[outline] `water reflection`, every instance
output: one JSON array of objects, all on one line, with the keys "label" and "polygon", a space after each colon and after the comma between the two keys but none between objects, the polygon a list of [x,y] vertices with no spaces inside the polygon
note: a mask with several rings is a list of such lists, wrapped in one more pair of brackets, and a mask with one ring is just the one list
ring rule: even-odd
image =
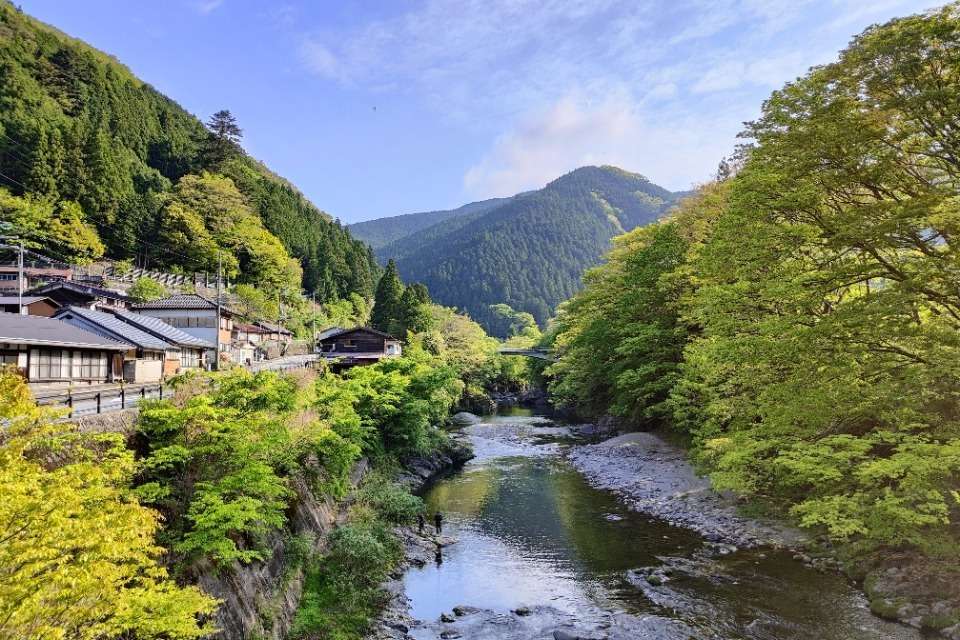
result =
[{"label": "water reflection", "polygon": [[[608,493],[593,489],[555,454],[556,446],[533,446],[540,422],[533,416],[499,417],[469,430],[481,454],[459,474],[438,483],[425,496],[429,512],[442,511],[458,543],[444,550],[443,562],[408,572],[405,582],[414,617],[430,621],[459,604],[506,611],[525,605],[548,604],[586,620],[611,610],[679,619],[713,638],[858,640],[919,637],[914,631],[871,617],[859,595],[838,576],[820,574],[779,553],[739,552],[722,558],[706,552],[698,535],[630,511]],[[671,566],[671,580],[661,585],[650,584],[641,577],[628,579],[631,568]]]}]

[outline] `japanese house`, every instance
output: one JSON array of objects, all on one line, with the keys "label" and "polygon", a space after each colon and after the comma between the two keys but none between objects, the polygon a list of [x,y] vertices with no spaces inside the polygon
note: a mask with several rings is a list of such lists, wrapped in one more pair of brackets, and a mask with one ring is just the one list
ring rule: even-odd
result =
[{"label": "japanese house", "polygon": [[108,289],[86,285],[70,281],[55,282],[32,289],[27,293],[32,296],[46,296],[62,307],[76,307],[96,310],[105,308],[112,309],[126,309],[133,303],[132,299],[121,293]]},{"label": "japanese house", "polygon": [[123,373],[123,353],[131,349],[131,345],[114,341],[53,318],[14,314],[0,314],[0,364],[14,367],[31,383],[58,383],[69,384],[110,382],[121,378]]},{"label": "japanese house", "polygon": [[113,312],[116,317],[124,322],[165,341],[173,347],[167,349],[163,366],[163,376],[167,376],[182,372],[188,369],[204,368],[208,352],[212,358],[215,347],[214,343],[209,343],[168,324],[157,318],[122,310],[118,310]]},{"label": "japanese house", "polygon": [[221,304],[219,318],[216,302],[205,297],[195,294],[176,294],[166,298],[134,305],[133,310],[139,314],[156,318],[209,344],[219,344],[221,354],[229,358],[234,313]]},{"label": "japanese house", "polygon": [[52,317],[61,306],[50,298],[43,296],[21,296],[13,295],[11,296],[0,296],[0,312],[5,313],[19,313],[22,302],[23,315],[39,316],[46,317]]},{"label": "japanese house", "polygon": [[123,367],[123,379],[128,382],[136,383],[155,382],[162,380],[167,351],[176,348],[166,341],[123,321],[112,313],[76,307],[69,307],[59,311],[55,318],[81,329],[130,346],[124,354]]},{"label": "japanese house", "polygon": [[397,338],[378,330],[366,327],[357,327],[350,329],[343,329],[323,332],[319,341],[319,350],[323,358],[331,362],[335,368],[374,364],[385,358],[398,357],[403,353],[400,342]]}]

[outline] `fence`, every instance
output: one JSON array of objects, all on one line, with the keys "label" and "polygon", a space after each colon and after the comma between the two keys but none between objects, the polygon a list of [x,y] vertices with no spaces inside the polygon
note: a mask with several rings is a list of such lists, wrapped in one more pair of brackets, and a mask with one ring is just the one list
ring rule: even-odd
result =
[{"label": "fence", "polygon": [[100,385],[87,390],[69,388],[43,391],[35,394],[35,399],[38,405],[65,408],[69,409],[68,419],[84,415],[98,414],[136,407],[139,401],[146,398],[163,398],[165,391],[170,391],[161,383],[146,384]]}]

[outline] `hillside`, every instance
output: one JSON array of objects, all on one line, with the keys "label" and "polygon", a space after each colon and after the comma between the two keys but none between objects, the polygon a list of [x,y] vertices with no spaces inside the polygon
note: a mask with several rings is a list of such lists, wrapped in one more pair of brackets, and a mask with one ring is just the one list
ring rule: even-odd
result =
[{"label": "hillside", "polygon": [[352,224],[347,227],[353,236],[369,244],[375,251],[424,229],[446,221],[487,211],[505,202],[507,198],[495,198],[467,204],[455,209],[421,212],[376,219]]},{"label": "hillside", "polygon": [[138,266],[186,271],[215,271],[219,252],[230,278],[299,293],[301,286],[324,300],[357,292],[370,295],[378,269],[371,251],[289,184],[241,150],[239,129],[215,134],[175,102],[143,82],[113,58],[26,15],[4,0],[0,6],[0,220],[12,222],[35,246],[61,260],[90,260],[101,256],[134,261]]},{"label": "hillside", "polygon": [[679,196],[640,176],[614,167],[583,167],[555,180],[542,189],[507,198],[493,208],[447,219],[378,249],[380,259],[395,258],[405,280],[425,282],[436,301],[465,310],[490,331],[503,336],[507,329],[488,307],[503,301],[517,310],[530,312],[542,325],[554,312],[558,304],[579,290],[583,271],[599,262],[612,237],[657,219]]}]

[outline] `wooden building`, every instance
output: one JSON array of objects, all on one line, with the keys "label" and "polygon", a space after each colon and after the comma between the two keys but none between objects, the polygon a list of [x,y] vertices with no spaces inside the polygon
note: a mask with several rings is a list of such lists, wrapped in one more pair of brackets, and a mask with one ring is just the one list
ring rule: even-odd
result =
[{"label": "wooden building", "polygon": [[61,306],[50,298],[43,296],[29,296],[25,295],[21,297],[14,295],[12,296],[0,296],[0,312],[5,313],[19,313],[22,302],[23,315],[39,316],[44,317],[52,317]]},{"label": "wooden building", "polygon": [[217,302],[196,294],[176,294],[166,298],[134,305],[133,310],[139,314],[156,318],[209,344],[215,344],[219,342],[221,355],[229,358],[233,326],[234,312],[221,305],[219,319],[217,313]]},{"label": "wooden building", "polygon": [[31,383],[57,383],[70,384],[110,382],[121,378],[123,371],[123,353],[132,348],[129,344],[118,342],[84,330],[53,318],[36,316],[13,314],[0,314],[0,364],[14,367]]},{"label": "wooden building", "polygon": [[385,358],[398,357],[402,354],[401,342],[389,334],[367,327],[357,327],[350,329],[342,329],[335,331],[324,331],[319,341],[319,351],[322,357],[331,363],[334,368],[343,368],[352,366],[373,364]]},{"label": "wooden building", "polygon": [[70,307],[85,308],[94,310],[107,309],[124,309],[129,307],[133,302],[131,298],[119,292],[94,286],[90,286],[70,281],[55,282],[32,289],[27,293],[32,296],[46,296],[62,307]]},{"label": "wooden building", "polygon": [[69,307],[59,311],[55,318],[84,330],[118,342],[126,343],[129,347],[124,354],[123,369],[123,379],[127,382],[136,383],[157,382],[163,378],[167,350],[180,349],[166,341],[123,321],[112,313],[77,307]]},{"label": "wooden building", "polygon": [[124,322],[165,341],[172,346],[166,350],[163,368],[164,377],[180,373],[189,369],[196,369],[205,367],[208,352],[212,357],[215,346],[166,323],[157,318],[122,310],[118,310],[113,312],[116,317]]}]

